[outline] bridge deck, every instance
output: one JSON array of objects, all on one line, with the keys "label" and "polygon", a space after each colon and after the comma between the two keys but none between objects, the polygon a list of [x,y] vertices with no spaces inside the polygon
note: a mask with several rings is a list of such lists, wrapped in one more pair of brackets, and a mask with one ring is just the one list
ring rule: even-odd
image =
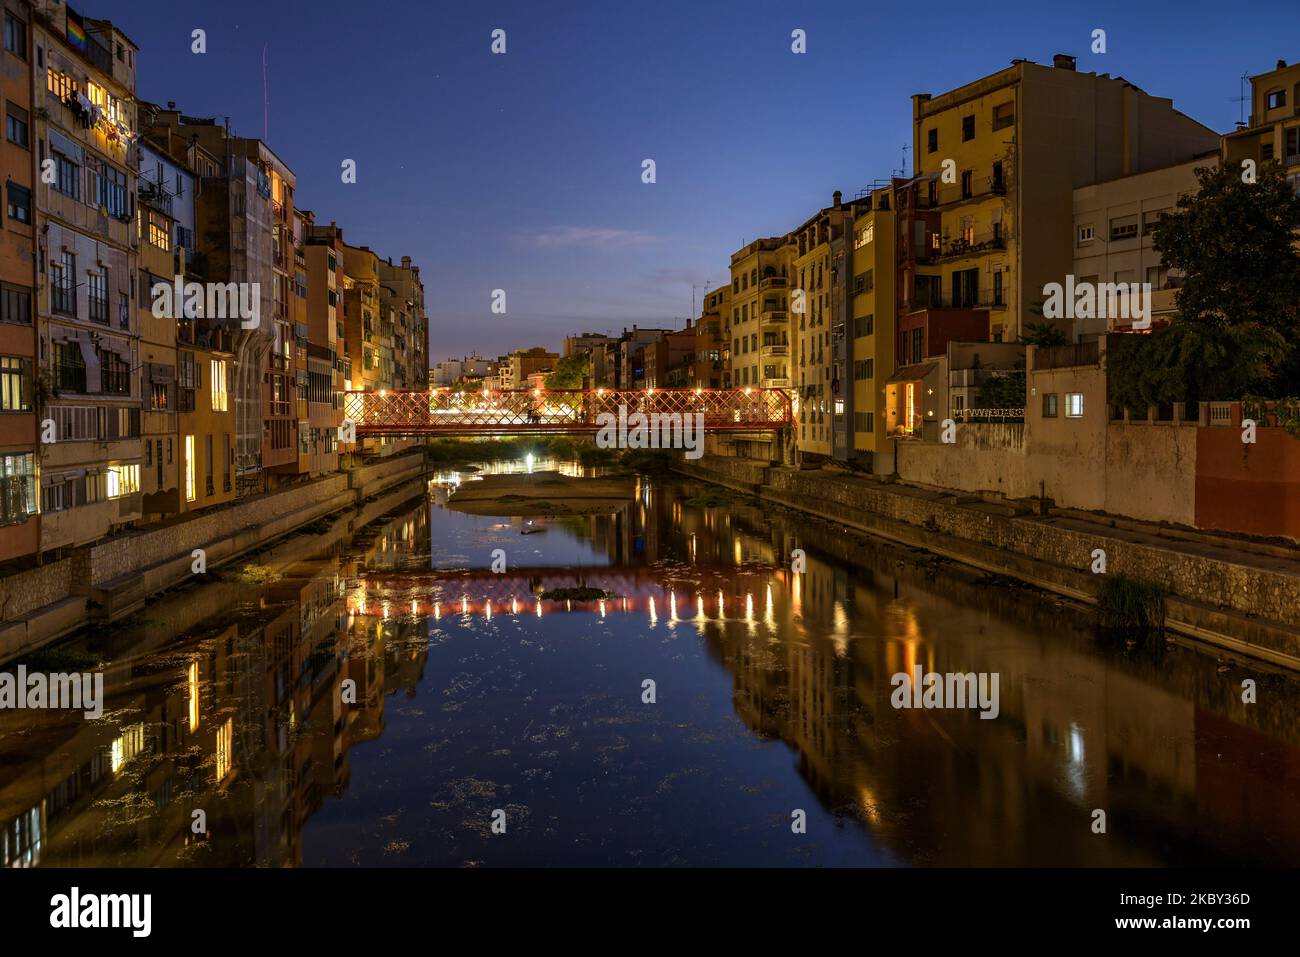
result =
[{"label": "bridge deck", "polygon": [[351,426],[356,435],[476,435],[542,433],[594,433],[609,425],[633,430],[640,426],[659,434],[680,424],[683,416],[702,416],[694,420],[707,432],[753,432],[778,430],[792,423],[790,398],[782,389],[742,389],[552,390],[462,391],[441,388],[424,391],[355,391],[344,393],[345,435]]}]

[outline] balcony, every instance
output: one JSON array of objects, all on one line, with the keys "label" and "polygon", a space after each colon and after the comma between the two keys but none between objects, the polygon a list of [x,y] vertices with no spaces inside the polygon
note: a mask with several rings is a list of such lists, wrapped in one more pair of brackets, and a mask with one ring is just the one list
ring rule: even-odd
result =
[{"label": "balcony", "polygon": [[774,276],[761,279],[759,285],[760,291],[771,289],[784,288],[788,287],[789,281],[787,277]]},{"label": "balcony", "polygon": [[984,177],[973,177],[969,188],[960,183],[938,186],[934,203],[929,202],[929,197],[923,195],[919,197],[927,202],[917,204],[925,208],[938,208],[1005,195],[1008,188],[1008,181],[1006,176],[989,175]]},{"label": "balcony", "polygon": [[763,379],[763,388],[780,388],[782,389],[791,388],[791,381],[789,378],[777,377],[769,377]]},{"label": "balcony", "polygon": [[788,311],[784,310],[764,310],[760,315],[760,320],[762,324],[779,324],[783,325],[788,322]]},{"label": "balcony", "polygon": [[970,237],[961,237],[942,240],[939,251],[931,250],[929,261],[934,262],[974,256],[1006,248],[1006,234],[1000,231],[975,234]]},{"label": "balcony", "polygon": [[763,343],[761,347],[761,355],[764,357],[784,357],[789,355],[789,345],[785,343]]}]

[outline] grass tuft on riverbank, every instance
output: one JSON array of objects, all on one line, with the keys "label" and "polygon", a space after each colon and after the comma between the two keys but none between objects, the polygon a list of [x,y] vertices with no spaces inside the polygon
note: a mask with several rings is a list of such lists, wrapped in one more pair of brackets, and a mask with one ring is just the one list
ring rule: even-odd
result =
[{"label": "grass tuft on riverbank", "polygon": [[1098,626],[1107,632],[1123,632],[1135,635],[1145,635],[1153,632],[1160,633],[1164,632],[1167,610],[1167,590],[1159,583],[1118,575],[1105,577],[1097,595],[1096,618]]}]

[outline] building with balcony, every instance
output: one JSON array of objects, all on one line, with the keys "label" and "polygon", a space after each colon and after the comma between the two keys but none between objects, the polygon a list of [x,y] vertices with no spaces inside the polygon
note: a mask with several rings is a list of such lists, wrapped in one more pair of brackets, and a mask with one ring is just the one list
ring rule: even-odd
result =
[{"label": "building with balcony", "polygon": [[845,334],[847,344],[851,387],[844,390],[845,422],[852,439],[848,456],[875,464],[875,456],[890,452],[884,386],[894,371],[895,312],[895,249],[896,227],[893,188],[886,186],[873,191],[856,204],[850,239],[851,249],[847,252],[850,313]]},{"label": "building with balcony", "polygon": [[[174,291],[172,309],[157,317],[152,309],[156,287],[175,287],[176,276],[184,283],[194,279],[187,268],[194,249],[193,225],[196,179],[189,170],[145,137],[138,146],[140,173],[138,184],[139,278],[136,312],[140,336],[143,461],[141,487],[145,520],[158,520],[183,510],[181,476],[186,466],[178,450],[178,328],[186,324],[182,310],[176,306]],[[187,322],[187,338],[192,341],[195,321],[207,327],[202,318]]]},{"label": "building with balcony", "polygon": [[419,391],[428,387],[428,335],[424,293],[419,266],[414,265],[410,256],[402,256],[399,264],[394,265],[391,258],[379,260],[380,294],[381,310],[387,307],[393,316],[394,330],[394,388]]},{"label": "building with balcony", "polygon": [[[4,44],[0,56],[0,93],[6,109],[6,134],[0,142],[0,160],[6,173],[4,219],[0,234],[0,424],[0,563],[34,556],[40,548],[38,407],[45,390],[38,391],[38,355],[33,291],[38,281],[33,211],[37,145],[33,130],[33,94],[44,88],[34,83],[33,8],[21,0],[4,0]],[[43,103],[45,94],[37,92],[37,99]]]},{"label": "building with balcony", "polygon": [[1223,156],[1228,164],[1238,168],[1246,158],[1258,163],[1277,162],[1282,166],[1290,183],[1300,194],[1300,63],[1288,65],[1285,60],[1278,60],[1274,70],[1251,77],[1251,112],[1246,126],[1223,138]]},{"label": "building with balcony", "polygon": [[36,305],[44,399],[41,417],[52,430],[53,442],[41,442],[41,551],[93,542],[142,517],[141,468],[143,459],[140,376],[140,331],[135,305],[137,293],[137,232],[133,204],[137,189],[136,46],[109,21],[87,18],[69,6],[47,4],[32,24],[29,64],[35,88],[28,133],[31,145],[43,144],[54,169],[53,181],[35,180],[32,222],[37,240]]},{"label": "building with balcony", "polygon": [[696,338],[696,331],[689,321],[685,329],[665,334],[653,342],[644,345],[644,387],[649,388],[662,388],[685,387],[686,371],[692,361]]},{"label": "building with balcony", "polygon": [[723,387],[726,364],[730,356],[730,311],[731,285],[727,284],[706,292],[703,299],[701,313],[695,324],[695,338],[685,383],[690,387],[716,389]]},{"label": "building with balcony", "polygon": [[257,318],[225,317],[223,325],[234,332],[235,361],[230,392],[236,416],[236,489],[241,496],[256,493],[267,487],[266,467],[287,465],[297,459],[297,423],[291,393],[294,387],[291,365],[294,336],[291,320],[292,217],[295,176],[288,166],[261,140],[236,136],[214,119],[182,115],[171,102],[166,109],[151,107],[145,112],[145,129],[154,141],[166,144],[173,155],[185,154],[200,181],[195,210],[195,229],[202,272],[208,282],[247,284],[248,296],[256,288]]},{"label": "building with balcony", "polygon": [[730,323],[724,323],[724,333],[731,341],[730,355],[724,375],[724,383],[734,387],[773,387],[769,383],[783,381],[788,388],[791,375],[791,348],[790,298],[792,249],[787,236],[758,239],[731,255]]},{"label": "building with balcony", "polygon": [[791,233],[793,254],[790,330],[796,352],[790,363],[797,391],[796,438],[800,455],[832,457],[837,407],[841,436],[845,435],[847,408],[844,396],[848,381],[846,373],[847,353],[846,328],[849,282],[844,237],[853,227],[855,205],[842,203],[842,193],[835,191],[832,204],[816,213]]},{"label": "building with balcony", "polygon": [[927,210],[918,242],[909,243],[899,304],[899,365],[915,363],[917,339],[923,344],[921,359],[939,353],[953,338],[1017,342],[1027,322],[1043,321],[1035,311],[1047,283],[1062,282],[1074,263],[1072,191],[1078,187],[1164,167],[1217,148],[1219,135],[1175,110],[1171,100],[1151,96],[1121,78],[1076,71],[1074,57],[1058,54],[1050,67],[1019,59],[1005,69],[938,96],[913,95],[913,206]]},{"label": "building with balcony", "polygon": [[336,223],[317,225],[311,213],[304,210],[303,256],[305,261],[308,345],[309,353],[308,420],[311,431],[309,455],[316,459],[311,468],[326,471],[338,468],[338,453],[351,451],[353,444],[341,445],[339,431],[344,415],[342,392],[351,387],[344,370],[347,359],[343,300],[345,253],[342,230]]}]

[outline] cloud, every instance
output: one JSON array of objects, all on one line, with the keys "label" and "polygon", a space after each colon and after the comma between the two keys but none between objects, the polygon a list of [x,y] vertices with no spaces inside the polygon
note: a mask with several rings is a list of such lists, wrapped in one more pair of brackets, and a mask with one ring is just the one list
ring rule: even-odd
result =
[{"label": "cloud", "polygon": [[588,247],[597,248],[623,248],[656,242],[656,237],[644,232],[614,228],[592,227],[558,226],[545,229],[531,236],[531,242],[541,248]]}]

